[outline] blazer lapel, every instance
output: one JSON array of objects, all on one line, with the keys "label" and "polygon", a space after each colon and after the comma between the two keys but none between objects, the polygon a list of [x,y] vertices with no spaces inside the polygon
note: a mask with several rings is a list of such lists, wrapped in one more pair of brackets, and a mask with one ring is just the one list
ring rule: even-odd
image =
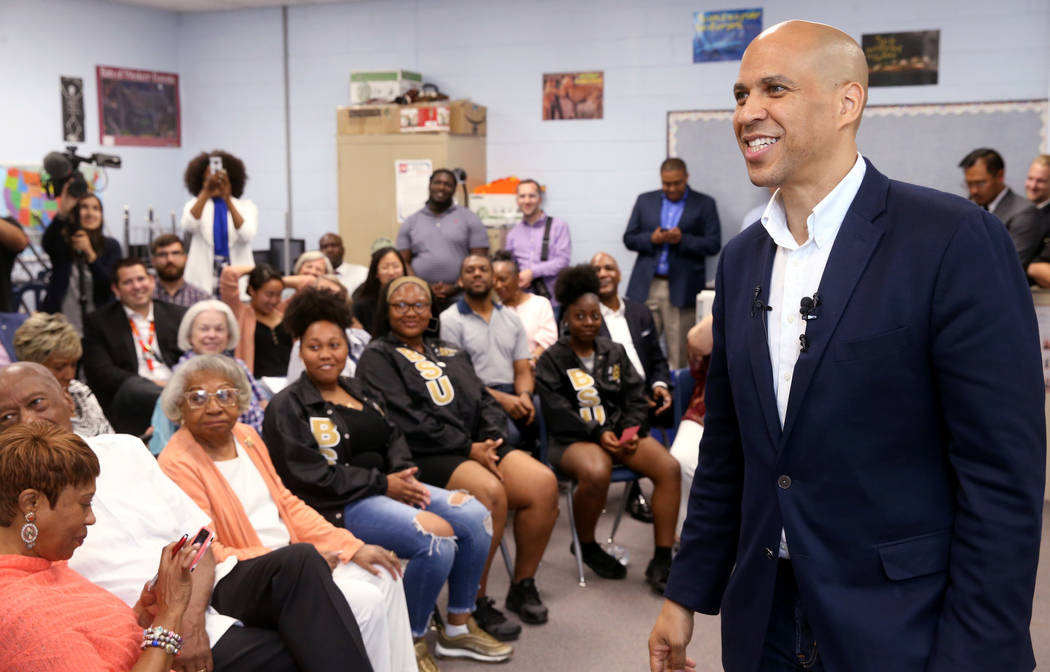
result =
[{"label": "blazer lapel", "polygon": [[771,272],[777,246],[768,235],[762,237],[760,249],[755,251],[755,262],[750,280],[746,288],[749,305],[749,316],[747,330],[747,339],[752,371],[761,409],[772,446],[777,446],[781,433],[780,421],[774,392],[773,379],[768,340],[768,311],[753,309],[755,288],[759,290],[758,299],[765,303],[769,298]]},{"label": "blazer lapel", "polygon": [[820,304],[816,311],[818,317],[808,323],[805,331],[810,345],[806,353],[800,353],[794,368],[792,384],[778,453],[786,444],[809,386],[853,292],[884,232],[880,226],[873,224],[874,219],[884,210],[889,182],[869,162],[864,180],[841,225],[819,285]]}]

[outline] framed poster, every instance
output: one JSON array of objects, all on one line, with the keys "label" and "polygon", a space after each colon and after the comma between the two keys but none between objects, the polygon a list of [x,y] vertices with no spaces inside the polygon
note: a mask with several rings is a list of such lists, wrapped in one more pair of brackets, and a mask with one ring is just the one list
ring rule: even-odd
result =
[{"label": "framed poster", "polygon": [[694,12],[693,63],[740,60],[744,51],[750,42],[762,31],[763,15],[762,8],[742,9]]},{"label": "framed poster", "polygon": [[862,34],[861,44],[869,66],[869,86],[936,85],[938,80],[939,40],[939,29],[911,32],[868,34]]},{"label": "framed poster", "polygon": [[64,142],[85,142],[85,114],[83,96],[83,78],[73,77],[60,76],[63,127],[62,125],[63,138]]},{"label": "framed poster", "polygon": [[178,86],[179,76],[175,74],[106,66],[97,66],[100,137],[102,145],[172,147],[179,147],[181,143],[180,111]]},{"label": "framed poster", "polygon": [[542,120],[583,119],[603,119],[604,71],[585,72],[551,73],[543,74],[543,103]]}]

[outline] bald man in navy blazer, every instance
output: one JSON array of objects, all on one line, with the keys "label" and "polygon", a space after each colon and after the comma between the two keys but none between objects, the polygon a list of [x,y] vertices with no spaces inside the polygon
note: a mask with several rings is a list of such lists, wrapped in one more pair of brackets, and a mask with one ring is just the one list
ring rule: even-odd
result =
[{"label": "bald man in navy blazer", "polygon": [[1044,393],[1037,328],[1030,294],[1010,237],[996,217],[961,198],[888,179],[858,153],[855,138],[867,96],[867,64],[855,40],[828,25],[791,21],[769,28],[748,46],[735,84],[734,130],[753,183],[778,188],[762,219],[726,244],[717,270],[712,353],[706,391],[707,413],[681,544],[650,641],[650,667],[656,672],[696,667],[685,655],[695,612],[721,614],[723,665],[730,672],[821,670],[855,672],[944,672],[1027,671],[1035,667],[1029,630],[1041,531],[1045,464]]}]

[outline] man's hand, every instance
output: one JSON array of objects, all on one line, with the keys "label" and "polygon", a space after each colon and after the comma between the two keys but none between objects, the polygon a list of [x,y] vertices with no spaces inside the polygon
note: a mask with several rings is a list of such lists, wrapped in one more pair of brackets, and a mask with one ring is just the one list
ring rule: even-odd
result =
[{"label": "man's hand", "polygon": [[504,439],[487,439],[484,441],[471,443],[470,458],[481,464],[496,476],[501,481],[503,481],[503,477],[498,468],[499,457],[497,453],[497,449],[502,443]]},{"label": "man's hand", "polygon": [[666,235],[666,231],[658,226],[651,234],[651,242],[655,245],[661,245],[667,242]]},{"label": "man's hand", "polygon": [[430,504],[430,491],[416,479],[415,475],[418,471],[418,467],[412,467],[396,472],[387,475],[387,487],[386,496],[401,502],[424,510]]},{"label": "man's hand", "polygon": [[184,641],[180,655],[175,660],[173,669],[177,672],[200,672],[204,670],[212,672],[214,668],[209,639],[205,629],[203,621],[197,622],[188,621],[184,616],[180,632]]},{"label": "man's hand", "polygon": [[383,569],[387,570],[396,581],[402,574],[402,567],[395,553],[377,545],[366,544],[355,553],[351,560],[371,573],[378,576]]},{"label": "man's hand", "polygon": [[670,600],[665,599],[663,606],[648,640],[650,668],[650,672],[676,672],[681,671],[696,672],[696,662],[686,656],[685,649],[691,639],[693,628],[693,614],[685,608]]},{"label": "man's hand", "polygon": [[668,389],[662,385],[652,388],[652,397],[650,401],[650,406],[654,408],[654,414],[659,415],[667,411],[672,406],[672,397]]},{"label": "man's hand", "polygon": [[520,269],[518,283],[520,288],[528,288],[531,284],[534,278],[534,275],[532,269],[526,269]]},{"label": "man's hand", "polygon": [[676,227],[666,230],[664,238],[665,243],[673,245],[677,245],[682,239],[682,233],[680,228],[676,226]]},{"label": "man's hand", "polygon": [[508,415],[515,420],[525,420],[526,425],[534,421],[535,414],[535,409],[532,402],[531,395],[524,393],[517,395],[506,393],[488,387],[490,393]]}]

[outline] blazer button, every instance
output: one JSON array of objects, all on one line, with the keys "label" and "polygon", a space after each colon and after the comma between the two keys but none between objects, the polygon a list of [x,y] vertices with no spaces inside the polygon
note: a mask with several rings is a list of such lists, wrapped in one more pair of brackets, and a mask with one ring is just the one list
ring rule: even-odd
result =
[{"label": "blazer button", "polygon": [[769,559],[774,559],[774,553],[772,549],[767,547],[765,550],[766,557]]},{"label": "blazer button", "polygon": [[790,477],[786,475],[782,475],[777,478],[777,483],[780,488],[785,490],[790,488],[792,481]]}]

